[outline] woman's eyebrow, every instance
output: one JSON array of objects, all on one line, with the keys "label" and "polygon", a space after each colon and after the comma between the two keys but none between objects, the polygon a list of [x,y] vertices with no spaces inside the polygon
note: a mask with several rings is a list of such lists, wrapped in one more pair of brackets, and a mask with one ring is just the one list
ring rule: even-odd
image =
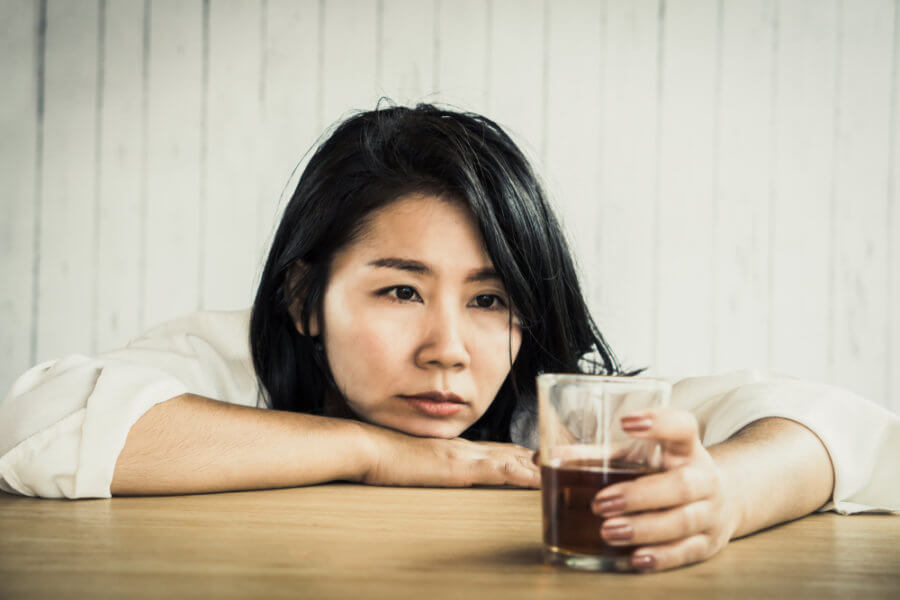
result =
[{"label": "woman's eyebrow", "polygon": [[[397,269],[426,276],[434,276],[434,270],[425,263],[416,260],[393,257],[386,257],[373,260],[367,263],[368,266],[376,267]],[[494,268],[490,267],[485,267],[471,272],[465,279],[466,282],[500,281],[500,277]]]},{"label": "woman's eyebrow", "polygon": [[414,260],[390,257],[388,258],[380,258],[367,263],[368,266],[397,269],[423,275],[433,275],[433,270],[424,263]]}]

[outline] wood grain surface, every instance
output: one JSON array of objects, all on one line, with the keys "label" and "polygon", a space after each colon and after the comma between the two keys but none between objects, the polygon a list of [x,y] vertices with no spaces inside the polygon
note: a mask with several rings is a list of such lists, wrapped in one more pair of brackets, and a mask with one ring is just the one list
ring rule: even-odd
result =
[{"label": "wood grain surface", "polygon": [[0,493],[0,598],[107,597],[477,598],[581,598],[639,594],[640,598],[670,598],[673,594],[693,597],[896,598],[900,593],[900,519],[892,516],[818,514],[735,541],[710,561],[669,572],[649,575],[583,573],[542,564],[540,497],[537,491],[489,488],[469,489],[385,488],[343,484],[302,488],[189,496],[62,501],[22,498]]}]

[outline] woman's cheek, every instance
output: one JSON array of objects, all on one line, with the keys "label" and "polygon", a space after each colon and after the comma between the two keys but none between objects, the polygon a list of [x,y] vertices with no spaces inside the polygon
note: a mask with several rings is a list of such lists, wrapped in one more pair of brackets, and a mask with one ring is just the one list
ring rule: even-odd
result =
[{"label": "woman's cheek", "polygon": [[519,328],[514,326],[511,332],[507,313],[500,313],[482,315],[478,318],[473,319],[474,331],[478,341],[478,347],[488,349],[493,353],[502,352],[506,365],[510,364],[508,358],[511,350],[514,358],[517,353],[521,337]]},{"label": "woman's cheek", "polygon": [[[350,343],[364,353],[370,363],[396,362],[402,360],[406,353],[406,347],[410,333],[415,330],[416,323],[407,316],[399,316],[383,310],[373,310],[363,313],[357,323]],[[377,366],[378,371],[383,367]]]},{"label": "woman's cheek", "polygon": [[512,361],[516,358],[520,345],[521,335],[517,327],[511,333],[507,319],[501,320],[495,317],[493,321],[479,324],[473,329],[474,333],[473,341],[468,345],[471,353],[472,363],[472,370],[478,380],[485,386],[498,389],[510,370]]}]

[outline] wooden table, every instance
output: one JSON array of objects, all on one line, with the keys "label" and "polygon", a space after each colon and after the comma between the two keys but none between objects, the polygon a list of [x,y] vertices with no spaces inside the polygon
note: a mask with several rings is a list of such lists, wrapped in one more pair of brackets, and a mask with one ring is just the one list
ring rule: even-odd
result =
[{"label": "wooden table", "polygon": [[446,489],[380,488],[343,483],[303,488],[189,496],[68,501],[23,498],[0,493],[0,598],[116,597],[351,598],[667,598],[674,593],[700,597],[900,598],[900,518],[888,515],[814,515],[731,543],[722,553],[704,563],[664,573],[645,575],[584,573],[541,564],[540,492],[512,489]]}]

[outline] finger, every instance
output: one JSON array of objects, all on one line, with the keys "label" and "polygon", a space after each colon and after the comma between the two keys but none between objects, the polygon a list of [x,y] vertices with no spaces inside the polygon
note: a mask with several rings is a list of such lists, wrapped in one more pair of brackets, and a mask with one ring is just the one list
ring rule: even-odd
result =
[{"label": "finger", "polygon": [[634,545],[657,544],[679,540],[707,531],[714,525],[714,513],[712,503],[708,501],[692,502],[669,510],[647,513],[642,513],[632,516],[623,516],[606,519],[601,528],[601,535],[610,545]]},{"label": "finger", "polygon": [[472,467],[474,472],[472,480],[472,485],[510,485],[519,487],[540,488],[540,473],[527,456],[508,455],[499,457],[487,457],[475,460]]},{"label": "finger", "polygon": [[496,442],[475,442],[476,446],[487,451],[494,450],[498,450],[504,452],[511,452],[517,455],[528,457],[530,459],[534,451],[527,447],[512,443]]},{"label": "finger", "polygon": [[662,442],[665,452],[678,456],[689,456],[700,446],[699,439],[699,431],[697,421],[693,414],[687,411],[676,409],[644,410],[621,418],[622,429],[633,437],[644,439],[653,439]]},{"label": "finger", "polygon": [[525,467],[529,474],[528,482],[523,487],[537,488],[541,488],[541,472],[540,467],[536,464],[527,456],[517,456],[517,458]]},{"label": "finger", "polygon": [[684,566],[707,559],[714,554],[711,538],[704,534],[698,534],[684,539],[664,544],[640,548],[632,554],[631,563],[634,568],[643,573],[662,571]]},{"label": "finger", "polygon": [[524,458],[529,467],[534,466],[539,468],[539,463],[533,462],[533,457],[535,451],[527,447],[516,444],[497,442],[475,442],[478,448],[485,451],[483,456],[491,456],[489,455],[500,456],[510,454],[518,459]]},{"label": "finger", "polygon": [[697,466],[687,465],[672,470],[639,477],[633,480],[608,486],[596,495],[592,504],[592,509],[596,514],[607,517],[650,510],[669,508],[710,497],[716,492],[717,481],[714,472]]},{"label": "finger", "polygon": [[533,464],[529,457],[517,456],[516,459],[520,464],[520,468],[516,471],[515,479],[509,482],[509,485],[514,485],[518,487],[537,489],[541,488],[541,474],[540,469]]}]

